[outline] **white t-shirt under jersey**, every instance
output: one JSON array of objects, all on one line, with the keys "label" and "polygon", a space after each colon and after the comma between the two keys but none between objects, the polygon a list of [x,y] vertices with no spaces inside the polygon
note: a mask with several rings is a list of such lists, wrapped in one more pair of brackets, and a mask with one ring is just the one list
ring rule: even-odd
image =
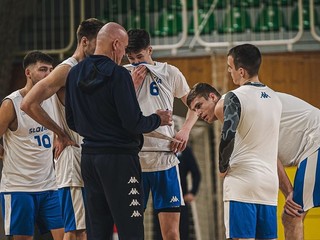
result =
[{"label": "white t-shirt under jersey", "polygon": [[[176,67],[166,63],[155,62],[156,65],[144,64],[148,69],[147,75],[143,82],[137,91],[137,98],[141,109],[144,115],[149,115],[160,109],[166,109],[173,110],[173,106],[174,98],[180,98],[186,95],[189,91],[189,87],[185,78],[181,72]],[[170,147],[170,141],[144,136],[144,145],[139,155],[142,168],[143,171],[156,171],[168,169],[178,164],[179,162],[175,155],[166,153],[164,158],[160,158],[156,152],[171,152]],[[168,136],[172,137],[175,135],[174,126],[161,126],[155,130]]]},{"label": "white t-shirt under jersey", "polygon": [[[55,159],[56,173],[58,188],[69,187],[71,186],[76,187],[83,187],[83,182],[81,174],[81,167],[80,163],[81,159],[81,147],[68,146],[62,152],[58,159]],[[67,124],[65,116],[65,108],[58,97],[56,93],[53,98],[56,111],[55,116],[56,114],[57,123],[69,136],[70,138],[80,146],[82,142],[82,137],[78,134],[70,129]],[[61,63],[60,66],[65,64],[71,67],[75,66],[78,62],[72,56]]]},{"label": "white t-shirt under jersey", "polygon": [[[0,187],[0,192],[37,192],[57,189],[55,174],[53,164],[53,156],[52,152],[53,138],[53,132],[45,128],[35,121],[20,109],[20,105],[23,98],[18,90],[9,95],[4,99],[11,99],[15,109],[18,125],[17,130],[13,131],[8,129],[3,136],[4,153],[3,162],[2,177]],[[42,102],[41,106],[46,110],[50,117],[55,118],[52,105],[52,97]]]},{"label": "white t-shirt under jersey", "polygon": [[274,91],[267,87],[261,87],[248,85],[244,85],[232,91],[238,98],[241,105],[241,112],[239,124],[236,131],[233,153],[230,158],[230,167],[224,181],[224,200],[230,201],[231,200],[250,203],[270,205],[277,205],[278,189],[277,162],[278,141],[281,112],[281,103]]},{"label": "white t-shirt under jersey", "polygon": [[320,110],[304,101],[291,95],[277,92],[278,97],[282,103],[282,111],[280,127],[279,146],[278,158],[284,166],[296,166],[303,160],[316,151],[320,146]]}]

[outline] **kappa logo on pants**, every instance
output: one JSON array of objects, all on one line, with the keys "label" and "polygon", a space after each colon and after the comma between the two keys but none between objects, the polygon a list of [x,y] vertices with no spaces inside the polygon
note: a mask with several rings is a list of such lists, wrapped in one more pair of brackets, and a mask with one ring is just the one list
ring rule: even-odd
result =
[{"label": "kappa logo on pants", "polygon": [[142,216],[138,210],[134,210],[131,216],[131,218],[136,217],[142,217]]},{"label": "kappa logo on pants", "polygon": [[129,206],[140,206],[140,204],[137,199],[133,199]]},{"label": "kappa logo on pants", "polygon": [[127,194],[130,195],[139,195],[139,193],[136,188],[131,188],[131,191]]},{"label": "kappa logo on pants", "polygon": [[128,180],[128,184],[136,183],[140,183],[139,182],[135,177],[131,177],[129,181]]}]

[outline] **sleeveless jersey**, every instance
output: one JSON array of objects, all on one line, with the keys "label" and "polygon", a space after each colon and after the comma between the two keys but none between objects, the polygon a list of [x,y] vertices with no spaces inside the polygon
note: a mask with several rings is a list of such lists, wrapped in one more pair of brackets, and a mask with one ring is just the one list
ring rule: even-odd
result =
[{"label": "sleeveless jersey", "polygon": [[[52,152],[53,138],[53,133],[35,121],[20,109],[20,105],[23,98],[18,89],[4,99],[11,99],[15,109],[18,126],[14,132],[8,129],[3,136],[4,154],[2,176],[0,187],[1,192],[36,192],[57,189],[55,174],[53,166],[53,156]],[[49,115],[51,117],[55,120],[52,103],[52,98],[44,100],[41,105]]]},{"label": "sleeveless jersey", "polygon": [[244,85],[233,91],[238,98],[241,105],[241,112],[239,124],[236,130],[233,153],[230,158],[230,168],[224,180],[224,200],[231,200],[258,204],[277,205],[278,189],[277,162],[278,141],[281,112],[281,103],[275,92],[266,86],[260,87],[249,85]]},{"label": "sleeveless jersey", "polygon": [[320,146],[320,110],[304,101],[291,95],[283,93],[276,93],[282,103],[282,111],[280,127],[279,146],[278,158],[284,166],[296,166],[303,160],[316,151]]},{"label": "sleeveless jersey", "polygon": [[[80,164],[81,158],[81,148],[72,146],[68,146],[62,152],[58,159],[55,159],[56,175],[57,183],[59,188],[74,186],[75,187],[83,187],[83,182],[81,174],[81,168]],[[57,124],[67,133],[71,140],[75,141],[80,147],[82,142],[82,137],[77,133],[73,131],[68,127],[65,116],[65,108],[58,98],[57,94],[53,95],[53,100]],[[61,63],[60,66],[65,64],[71,67],[75,66],[78,62],[72,56]]]},{"label": "sleeveless jersey", "polygon": [[[185,78],[181,72],[176,67],[166,63],[155,62],[155,65],[143,64],[148,68],[148,72],[143,82],[137,91],[137,98],[141,109],[144,115],[149,115],[160,109],[164,109],[173,110],[173,106],[174,98],[180,98],[189,93],[189,87]],[[139,155],[140,157],[142,169],[148,169],[148,171],[153,171],[164,170],[178,164],[179,160],[174,155],[166,160],[158,161],[158,157],[154,156],[151,161],[150,157],[150,152],[155,152],[164,151],[171,152],[170,147],[170,141],[156,138],[144,136],[144,145]],[[171,137],[175,136],[174,125],[170,126],[161,126],[155,131],[157,131]],[[148,151],[149,153],[143,153]]]}]

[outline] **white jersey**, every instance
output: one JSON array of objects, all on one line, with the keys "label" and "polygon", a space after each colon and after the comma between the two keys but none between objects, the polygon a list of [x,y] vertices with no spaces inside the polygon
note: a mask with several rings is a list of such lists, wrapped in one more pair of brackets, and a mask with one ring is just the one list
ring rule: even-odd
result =
[{"label": "white jersey", "polygon": [[[166,63],[155,62],[155,65],[144,64],[148,69],[147,75],[143,82],[137,91],[137,98],[141,109],[144,115],[149,115],[155,113],[156,110],[161,109],[167,109],[172,110],[173,106],[174,98],[181,98],[187,94],[190,89],[184,76],[176,67]],[[144,136],[144,145],[139,155],[141,164],[143,171],[156,171],[168,169],[178,164],[179,161],[173,153],[172,156],[166,160],[159,160],[156,153],[150,158],[151,152],[170,152],[170,141],[156,138]],[[170,126],[160,126],[156,131],[171,137],[175,136],[174,125]]]},{"label": "white jersey", "polygon": [[284,166],[296,166],[303,160],[316,151],[320,146],[320,110],[304,101],[291,95],[283,93],[277,93],[282,103],[282,111],[280,127],[279,146],[278,158]]},{"label": "white jersey", "polygon": [[[15,110],[17,121],[17,130],[13,131],[9,129],[4,133],[3,138],[4,151],[2,177],[0,187],[0,192],[37,192],[51,190],[56,190],[57,188],[53,163],[53,155],[52,151],[53,139],[53,132],[42,126],[30,117],[20,109],[20,105],[23,98],[18,89],[4,99],[11,99]],[[52,102],[52,97],[42,102],[41,106],[46,110],[50,117],[55,119]]]},{"label": "white jersey", "polygon": [[[55,159],[56,172],[56,176],[58,188],[69,187],[71,186],[76,187],[83,187],[83,182],[81,174],[81,167],[80,163],[81,159],[81,147],[67,146],[62,152],[58,159]],[[82,137],[77,133],[73,131],[68,127],[65,116],[65,108],[58,98],[57,93],[53,97],[56,113],[56,121],[59,126],[67,133],[71,140],[75,142],[80,146],[82,142]],[[60,65],[66,64],[72,67],[79,63],[72,56],[61,63]]]},{"label": "white jersey", "polygon": [[277,205],[278,191],[277,158],[279,130],[281,111],[281,103],[275,92],[266,86],[260,87],[249,85],[244,85],[233,91],[238,98],[241,105],[241,113],[239,123],[236,132],[233,152],[230,158],[230,168],[224,180],[224,200],[233,200],[235,201],[269,205]]}]

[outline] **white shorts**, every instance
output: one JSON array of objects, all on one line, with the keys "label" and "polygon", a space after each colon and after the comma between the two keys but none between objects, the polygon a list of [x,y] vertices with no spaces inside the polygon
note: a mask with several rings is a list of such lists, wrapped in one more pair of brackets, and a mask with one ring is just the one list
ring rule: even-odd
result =
[{"label": "white shorts", "polygon": [[65,232],[80,230],[86,229],[85,216],[84,190],[84,188],[80,187],[64,187],[66,188],[62,188],[58,189],[60,202],[62,210],[62,216],[64,224]]}]

